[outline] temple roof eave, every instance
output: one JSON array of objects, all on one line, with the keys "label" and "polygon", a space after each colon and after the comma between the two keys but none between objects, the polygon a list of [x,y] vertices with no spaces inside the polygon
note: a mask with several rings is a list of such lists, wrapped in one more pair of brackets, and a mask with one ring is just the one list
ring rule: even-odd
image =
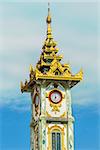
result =
[{"label": "temple roof eave", "polygon": [[33,85],[38,81],[41,80],[45,80],[43,79],[48,80],[54,80],[63,81],[67,81],[69,84],[69,88],[72,88],[74,86],[83,79],[83,76],[81,70],[78,74],[69,76],[65,75],[61,75],[60,77],[60,75],[56,75],[55,77],[55,75],[51,75],[51,77],[49,74],[49,76],[45,74],[40,74],[36,73],[34,77],[34,79],[30,79],[30,81],[24,84],[21,82],[21,90],[22,94],[24,92],[32,92]]},{"label": "temple roof eave", "polygon": [[44,59],[52,59],[52,61],[55,57],[57,60],[61,60],[63,57],[63,55],[54,56],[44,55]]},{"label": "temple roof eave", "polygon": [[45,52],[54,52],[52,51],[57,52],[59,51],[59,48],[56,48],[53,50],[49,48],[47,49],[42,50]]},{"label": "temple roof eave", "polygon": [[64,77],[58,76],[49,76],[45,75],[41,76],[42,75],[38,76],[37,75],[36,79],[46,79],[53,80],[51,79],[55,80],[53,79],[57,80],[61,80],[70,81],[68,80],[75,81],[81,81],[83,79],[80,77],[75,78],[77,77],[66,77],[62,76]]},{"label": "temple roof eave", "polygon": [[[48,77],[50,78],[44,77],[38,77],[36,80],[36,81],[41,80],[45,80],[43,79],[50,80],[55,80],[53,79],[60,81],[67,81],[69,84],[70,82],[69,87],[70,88],[71,88],[76,85],[76,84],[82,80],[81,78],[73,79],[69,78],[71,79],[67,78],[63,78],[57,77],[58,78],[52,77]],[[22,87],[21,86],[21,90],[22,94],[24,92],[32,92],[33,91],[33,87],[31,85],[29,81],[27,84]],[[33,82],[35,81],[30,81]]]}]

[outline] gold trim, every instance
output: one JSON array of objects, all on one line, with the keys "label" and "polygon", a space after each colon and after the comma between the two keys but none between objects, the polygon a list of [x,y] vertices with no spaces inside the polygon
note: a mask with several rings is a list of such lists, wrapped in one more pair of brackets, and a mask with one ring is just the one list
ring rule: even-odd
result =
[{"label": "gold trim", "polygon": [[[82,69],[75,75],[73,75],[71,74],[69,65],[64,65],[62,66],[60,62],[59,63],[55,57],[50,66],[50,70],[45,74],[41,73],[38,69],[37,67],[36,70],[36,79],[40,79],[38,78],[43,79],[49,79],[64,80],[70,80],[79,81],[83,79],[83,70]],[[61,73],[61,75],[55,75],[55,71],[58,69]]]},{"label": "gold trim", "polygon": [[55,104],[50,101],[50,106],[53,107],[52,110],[53,111],[56,113],[56,112],[60,112],[59,107],[61,107],[61,102],[57,104]]},{"label": "gold trim", "polygon": [[46,112],[47,117],[52,117],[47,111]]},{"label": "gold trim", "polygon": [[[65,118],[66,116],[66,112],[63,113],[63,114],[58,117],[60,118]],[[51,117],[52,117],[46,110],[46,116],[50,118]]]},{"label": "gold trim", "polygon": [[66,117],[66,112],[65,112],[60,116],[58,117],[62,118]]},{"label": "gold trim", "polygon": [[52,59],[56,58],[58,60],[63,58],[63,55],[56,55],[54,52],[54,55],[52,51],[51,55],[46,55],[44,52],[44,59]]}]

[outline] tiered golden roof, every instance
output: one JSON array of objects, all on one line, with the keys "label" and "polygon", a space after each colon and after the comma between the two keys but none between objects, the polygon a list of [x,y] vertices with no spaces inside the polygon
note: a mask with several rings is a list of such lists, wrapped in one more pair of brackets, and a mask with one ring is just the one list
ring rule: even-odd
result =
[{"label": "tiered golden roof", "polygon": [[41,53],[39,61],[37,63],[35,68],[32,67],[32,65],[30,65],[30,77],[29,81],[26,80],[24,84],[21,81],[21,90],[22,92],[27,91],[27,92],[31,90],[32,88],[33,83],[34,83],[38,80],[44,80],[42,79],[51,80],[60,80],[67,81],[69,82],[69,86],[70,88],[77,84],[81,79],[82,81],[83,76],[83,72],[81,69],[76,75],[72,75],[71,70],[69,64],[63,64],[60,62],[63,57],[62,55],[58,55],[57,53],[59,49],[55,46],[57,46],[57,44],[54,40],[52,36],[51,21],[50,8],[48,8],[48,15],[46,19],[47,27],[47,35],[44,43],[42,49],[42,53]]}]

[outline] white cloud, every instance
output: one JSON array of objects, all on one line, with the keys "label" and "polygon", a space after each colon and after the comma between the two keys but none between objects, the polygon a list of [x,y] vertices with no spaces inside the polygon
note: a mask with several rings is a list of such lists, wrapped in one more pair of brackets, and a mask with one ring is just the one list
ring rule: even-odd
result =
[{"label": "white cloud", "polygon": [[[84,84],[82,85],[83,84],[79,85],[79,87],[74,87],[77,89],[73,89],[72,92],[72,100],[73,104],[75,104],[81,106],[89,106],[91,104],[95,105],[94,104],[100,105],[99,94],[98,87],[94,86],[96,87]],[[81,87],[81,91],[80,89]]]},{"label": "white cloud", "polygon": [[4,107],[5,106],[9,108],[10,109],[12,109],[16,111],[30,111],[31,107],[31,99],[29,98],[29,94],[25,95],[26,94],[23,95],[17,91],[16,95],[14,92],[13,94],[9,92],[10,93],[5,93],[7,94],[2,96],[4,97],[0,97],[0,107]]}]

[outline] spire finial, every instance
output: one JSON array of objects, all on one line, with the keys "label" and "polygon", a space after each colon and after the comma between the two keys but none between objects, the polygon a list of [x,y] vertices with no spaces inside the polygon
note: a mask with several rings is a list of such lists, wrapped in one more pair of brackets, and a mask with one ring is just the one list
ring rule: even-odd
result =
[{"label": "spire finial", "polygon": [[48,1],[48,15],[50,12],[50,3]]},{"label": "spire finial", "polygon": [[51,23],[51,19],[50,12],[50,3],[48,1],[48,14],[46,22],[49,24]]},{"label": "spire finial", "polygon": [[51,21],[50,8],[50,3],[48,1],[48,15],[46,20],[47,24],[47,37],[50,38],[52,37],[51,32]]}]

